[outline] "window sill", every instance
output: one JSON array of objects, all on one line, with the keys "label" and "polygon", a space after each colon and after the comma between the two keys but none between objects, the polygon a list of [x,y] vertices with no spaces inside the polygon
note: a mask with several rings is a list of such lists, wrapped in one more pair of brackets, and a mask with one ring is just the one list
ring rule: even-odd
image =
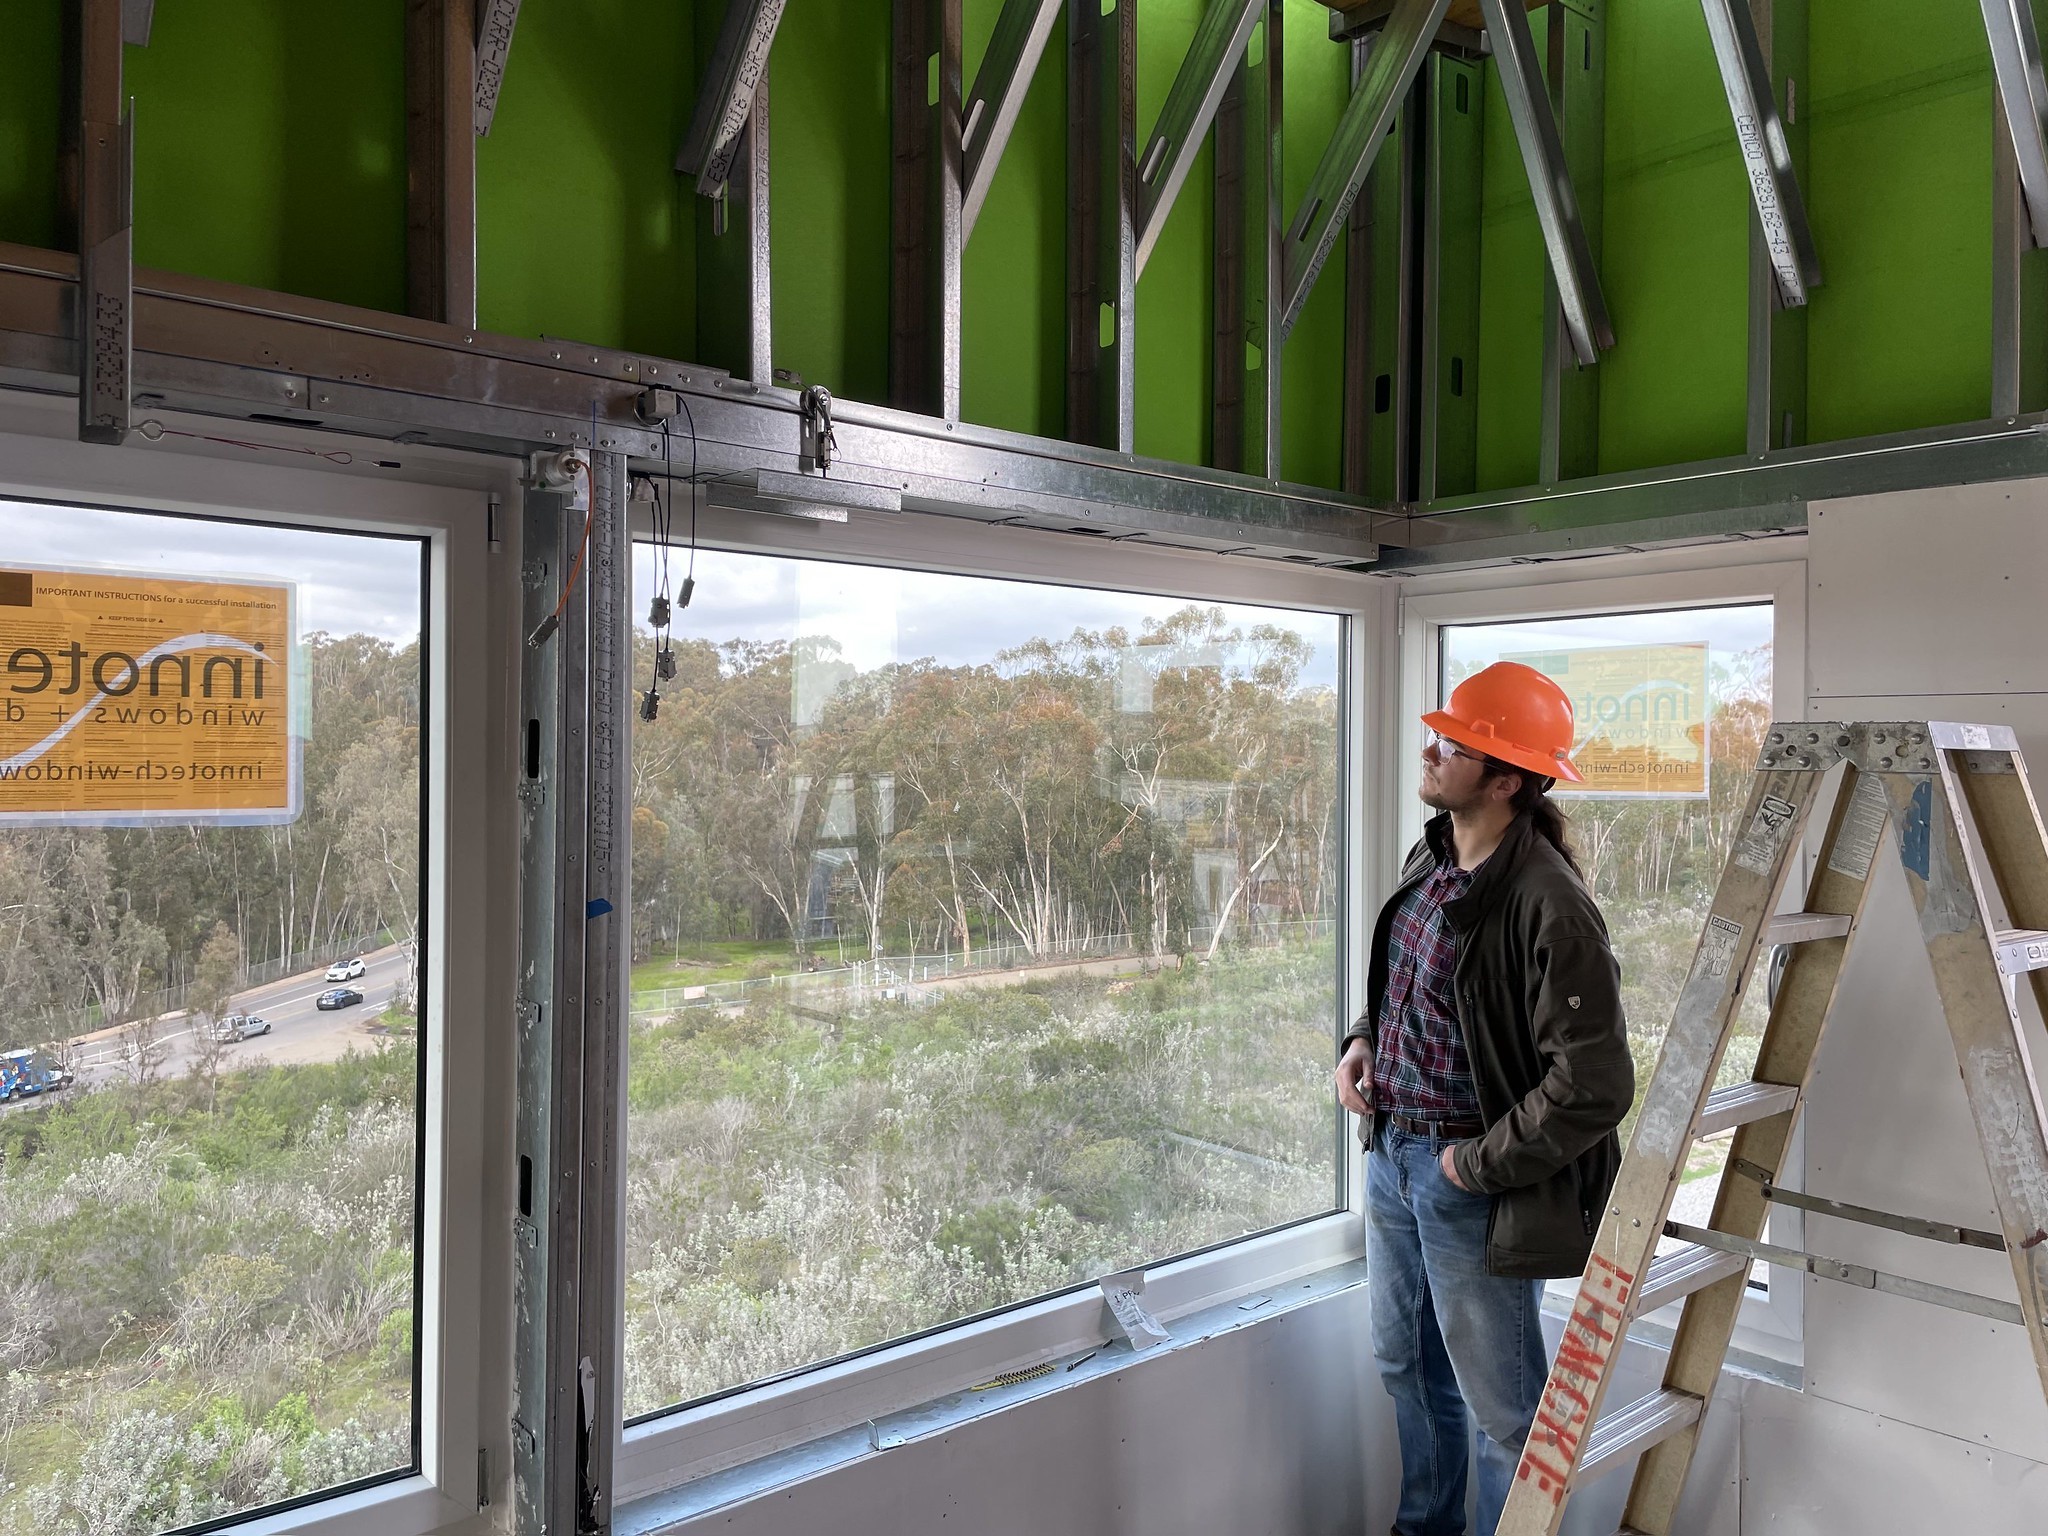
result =
[{"label": "window sill", "polygon": [[[1113,1327],[1099,1290],[1091,1287],[1051,1297],[937,1334],[815,1370],[740,1395],[672,1413],[628,1429],[620,1447],[615,1478],[620,1505],[673,1490],[694,1509],[709,1479],[732,1470],[746,1488],[763,1475],[784,1483],[822,1469],[804,1459],[827,1453],[818,1448],[852,1432],[852,1450],[831,1452],[826,1466],[868,1451],[867,1427],[1002,1374],[1101,1350]],[[1201,1317],[1254,1292],[1299,1282],[1363,1257],[1363,1224],[1354,1212],[1340,1211],[1147,1271],[1146,1301],[1168,1324]],[[784,1452],[799,1458],[800,1470],[778,1470]],[[720,1494],[719,1503],[747,1496],[740,1492]]]},{"label": "window sill", "polygon": [[474,1508],[447,1497],[427,1477],[415,1475],[308,1504],[280,1510],[252,1512],[251,1517],[224,1527],[229,1536],[461,1536],[489,1529],[487,1517]]},{"label": "window sill", "polygon": [[[1141,1354],[1123,1340],[1089,1343],[1070,1357],[1053,1360],[1054,1370],[1028,1381],[955,1392],[697,1480],[670,1492],[648,1496],[614,1511],[615,1536],[662,1536],[697,1518],[874,1455],[880,1455],[1066,1389],[1112,1375],[1365,1285],[1365,1261],[1352,1258],[1171,1317],[1172,1339]],[[1165,1270],[1147,1282],[1147,1300],[1155,1300],[1164,1286]],[[1105,1311],[1097,1291],[1084,1297],[1097,1313]],[[1354,1227],[1356,1218],[1338,1217]]]}]

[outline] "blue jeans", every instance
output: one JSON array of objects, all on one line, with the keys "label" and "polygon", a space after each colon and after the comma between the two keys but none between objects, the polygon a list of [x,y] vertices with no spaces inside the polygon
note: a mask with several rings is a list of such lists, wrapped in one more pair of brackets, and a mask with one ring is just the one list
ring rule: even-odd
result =
[{"label": "blue jeans", "polygon": [[1394,1403],[1403,1473],[1394,1536],[1464,1536],[1466,1525],[1468,1411],[1478,1430],[1478,1533],[1493,1536],[1548,1376],[1540,1319],[1542,1282],[1491,1277],[1485,1267],[1491,1197],[1465,1192],[1449,1182],[1438,1163],[1445,1141],[1414,1136],[1384,1125],[1368,1161],[1368,1253],[1372,1341],[1376,1363]]}]

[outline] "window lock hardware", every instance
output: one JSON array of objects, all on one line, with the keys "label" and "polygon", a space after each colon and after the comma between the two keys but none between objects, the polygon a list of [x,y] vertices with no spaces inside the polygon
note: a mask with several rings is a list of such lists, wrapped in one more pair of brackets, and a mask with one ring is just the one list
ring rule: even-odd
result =
[{"label": "window lock hardware", "polygon": [[820,473],[829,471],[837,448],[833,422],[833,396],[824,385],[812,385],[801,395],[804,457],[814,462]]}]

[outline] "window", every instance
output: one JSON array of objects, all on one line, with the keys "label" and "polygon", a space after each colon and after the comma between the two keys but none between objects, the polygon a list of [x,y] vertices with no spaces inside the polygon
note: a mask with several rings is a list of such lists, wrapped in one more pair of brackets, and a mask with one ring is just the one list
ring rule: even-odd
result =
[{"label": "window", "polygon": [[[1329,1064],[1339,1020],[1341,617],[742,553],[700,553],[693,604],[675,616],[672,680],[634,740],[634,957],[628,1080],[626,1413],[645,1417],[1098,1278],[1333,1211],[1343,1199]],[[658,676],[656,635],[636,634],[636,689]],[[641,615],[657,585],[653,552],[642,549],[635,574]]]},{"label": "window", "polygon": [[417,1469],[422,945],[425,541],[0,500],[0,994],[6,1002],[0,1101],[0,1529],[154,1533]]},{"label": "window", "polygon": [[[1570,819],[1574,847],[1609,926],[1618,960],[1640,1106],[1695,952],[1773,712],[1774,614],[1768,603],[1447,626],[1441,629],[1443,692],[1494,660],[1520,660],[1555,678],[1573,698],[1577,729],[1575,759],[1590,781],[1584,790],[1559,785],[1553,794]],[[1708,1225],[1733,1131],[1695,1145],[1672,1205],[1672,1221]],[[1747,994],[1719,1074],[1722,1085],[1749,1079],[1768,1014],[1767,988],[1755,987]],[[1633,1127],[1634,1111],[1620,1132],[1625,1146]]]}]

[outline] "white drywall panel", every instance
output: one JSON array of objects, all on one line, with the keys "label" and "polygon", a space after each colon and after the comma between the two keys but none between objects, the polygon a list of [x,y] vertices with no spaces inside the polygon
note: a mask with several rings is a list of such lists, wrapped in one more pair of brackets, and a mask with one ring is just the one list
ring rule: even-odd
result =
[{"label": "white drywall panel", "polygon": [[1750,1383],[1743,1397],[1741,1420],[1742,1501],[1741,1530],[1748,1536],[2036,1536],[2048,1527],[2048,1466],[1889,1418],[1760,1383]]},{"label": "white drywall panel", "polygon": [[2048,649],[2039,584],[2048,566],[2048,484],[2036,480],[1816,503],[1809,507],[1809,688],[1815,695],[1864,696],[2048,690]]}]

